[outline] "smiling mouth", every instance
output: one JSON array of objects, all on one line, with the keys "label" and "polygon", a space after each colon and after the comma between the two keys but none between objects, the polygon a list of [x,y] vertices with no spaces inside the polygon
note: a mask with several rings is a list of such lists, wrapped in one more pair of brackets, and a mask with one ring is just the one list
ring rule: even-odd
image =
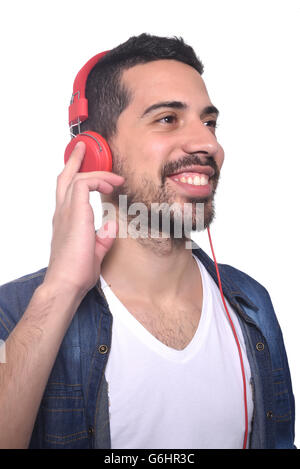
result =
[{"label": "smiling mouth", "polygon": [[206,167],[202,173],[202,168],[192,169],[187,170],[179,172],[178,173],[169,175],[168,179],[175,183],[178,191],[182,193],[191,197],[198,197],[203,198],[211,197],[213,193],[213,185],[210,179],[214,174],[214,169]]},{"label": "smiling mouth", "polygon": [[204,186],[209,183],[209,179],[213,177],[215,173],[215,171],[211,166],[207,165],[190,165],[189,167],[183,168],[172,173],[168,175],[169,178],[177,182],[190,185],[199,186]]}]

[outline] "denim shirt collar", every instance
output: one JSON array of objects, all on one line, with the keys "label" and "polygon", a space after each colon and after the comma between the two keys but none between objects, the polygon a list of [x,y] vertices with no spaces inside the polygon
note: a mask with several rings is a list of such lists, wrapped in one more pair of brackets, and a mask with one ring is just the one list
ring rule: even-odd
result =
[{"label": "denim shirt collar", "polygon": [[[258,311],[259,309],[241,289],[234,283],[232,279],[227,276],[222,270],[221,266],[218,264],[222,284],[223,294],[227,297],[231,304],[238,306],[239,300],[242,300],[243,303],[255,311]],[[212,277],[218,286],[218,280],[215,265],[212,259],[198,246],[193,250],[193,253],[202,263]]]}]

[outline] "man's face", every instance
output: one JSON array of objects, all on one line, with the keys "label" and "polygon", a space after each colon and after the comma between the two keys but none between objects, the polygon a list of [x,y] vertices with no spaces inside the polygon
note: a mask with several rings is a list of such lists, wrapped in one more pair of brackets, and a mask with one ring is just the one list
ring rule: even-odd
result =
[{"label": "man's face", "polygon": [[[216,140],[215,129],[217,114],[209,98],[203,79],[194,68],[174,60],[159,60],[132,67],[123,73],[122,81],[133,95],[129,105],[119,116],[116,135],[109,141],[113,156],[113,171],[126,177],[124,185],[114,191],[113,198],[116,202],[119,193],[127,195],[128,204],[142,201],[150,211],[151,203],[166,203],[171,205],[176,201],[182,208],[185,203],[205,202],[205,226],[209,225],[213,217],[213,199],[225,153]],[[193,210],[193,229],[196,222]]]}]

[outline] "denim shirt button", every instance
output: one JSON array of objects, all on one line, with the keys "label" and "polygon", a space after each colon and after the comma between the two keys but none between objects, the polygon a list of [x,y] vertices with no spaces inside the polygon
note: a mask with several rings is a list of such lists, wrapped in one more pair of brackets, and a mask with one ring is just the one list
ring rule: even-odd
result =
[{"label": "denim shirt button", "polygon": [[108,348],[107,345],[100,345],[98,348],[98,352],[101,354],[106,354],[108,352]]},{"label": "denim shirt button", "polygon": [[272,419],[273,417],[273,412],[272,411],[268,411],[267,413],[267,417],[268,419]]},{"label": "denim shirt button", "polygon": [[94,431],[94,427],[90,425],[88,429],[88,433],[90,436],[93,435]]},{"label": "denim shirt button", "polygon": [[264,344],[260,342],[259,341],[256,345],[256,349],[259,351],[263,351],[264,349]]}]

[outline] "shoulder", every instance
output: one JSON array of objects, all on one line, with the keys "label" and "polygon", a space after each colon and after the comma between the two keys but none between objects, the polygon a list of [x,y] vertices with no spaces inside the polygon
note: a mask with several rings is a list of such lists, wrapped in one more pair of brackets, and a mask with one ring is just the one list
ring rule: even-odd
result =
[{"label": "shoulder", "polygon": [[[255,303],[254,299],[259,300],[264,299],[269,296],[266,288],[255,279],[246,273],[231,265],[218,263],[218,266],[222,282],[229,292],[233,294],[233,296],[247,297],[254,303]],[[200,261],[217,284],[216,268],[214,262],[205,251],[198,247],[193,250],[193,254],[197,256]]]},{"label": "shoulder", "polygon": [[230,265],[226,264],[218,264],[221,275],[226,278],[235,286],[236,286],[251,297],[256,297],[258,300],[259,298],[269,296],[267,289],[260,283],[256,279],[252,277],[248,274]]},{"label": "shoulder", "polygon": [[[242,271],[230,265],[222,264],[219,267],[221,277],[228,281],[232,289],[232,293],[239,297],[247,314],[269,335],[267,331],[278,331],[278,322],[270,295],[265,286],[260,283],[254,278]],[[243,296],[248,298],[254,307],[249,307],[243,299]]]},{"label": "shoulder", "polygon": [[34,272],[26,275],[4,284],[0,286],[0,338],[5,340],[23,314],[27,307],[36,288],[43,282],[46,271],[46,267]]}]

